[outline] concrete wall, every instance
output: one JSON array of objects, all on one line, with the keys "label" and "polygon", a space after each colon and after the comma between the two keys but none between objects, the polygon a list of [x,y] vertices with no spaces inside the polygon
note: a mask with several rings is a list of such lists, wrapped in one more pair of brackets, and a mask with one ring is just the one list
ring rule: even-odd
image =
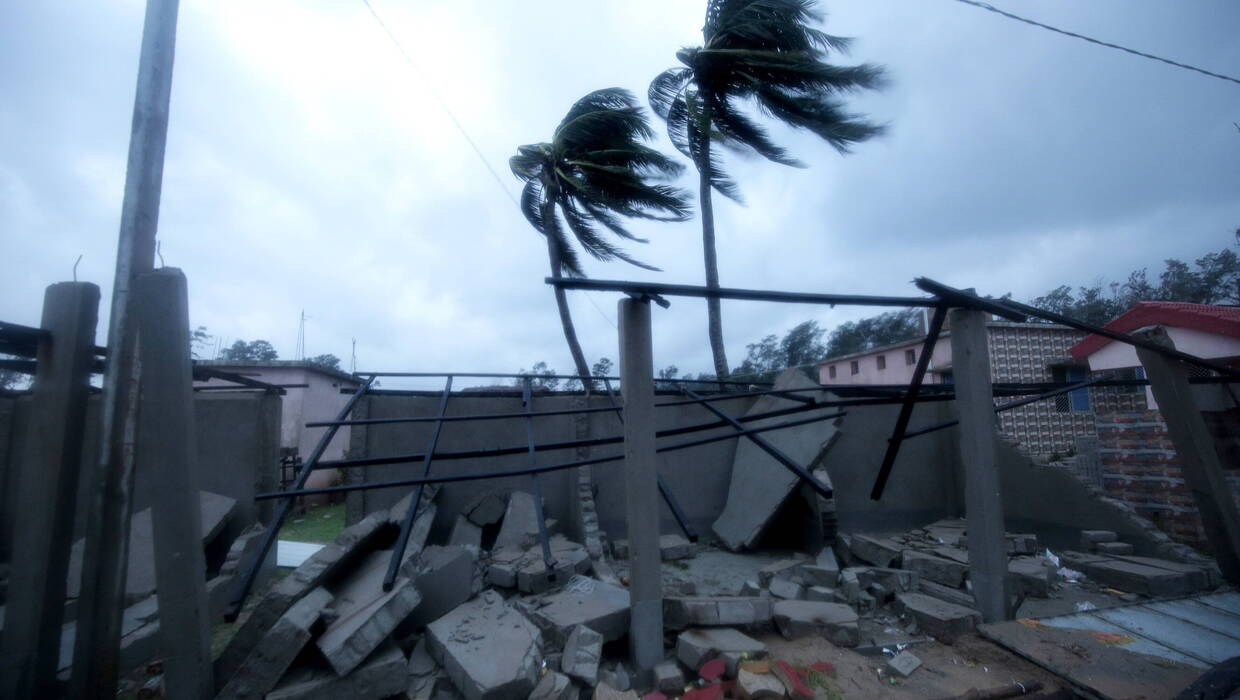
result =
[{"label": "concrete wall", "polygon": [[[278,485],[279,430],[281,398],[260,392],[195,393],[196,448],[198,457],[200,488],[238,499],[238,511],[227,533],[237,534],[255,520],[269,518],[272,503],[256,504],[252,499],[257,492],[275,490]],[[20,524],[12,523],[13,499],[20,497],[9,482],[12,471],[10,467],[23,455],[25,427],[29,412],[29,397],[17,400],[0,399],[0,478],[3,488],[0,516],[0,561],[8,561],[12,536],[20,531]],[[139,467],[135,477],[134,510],[148,507],[159,492],[158,470],[166,465],[158,465],[152,468]],[[100,399],[97,394],[89,401],[83,464],[93,464],[98,460]],[[82,537],[82,522],[88,497],[94,492],[95,485],[84,480],[79,489],[75,537]]]}]

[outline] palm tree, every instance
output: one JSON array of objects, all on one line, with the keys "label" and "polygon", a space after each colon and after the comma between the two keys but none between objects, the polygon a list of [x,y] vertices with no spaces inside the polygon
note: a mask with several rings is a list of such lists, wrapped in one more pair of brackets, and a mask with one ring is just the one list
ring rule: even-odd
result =
[{"label": "palm tree", "polygon": [[[825,62],[829,51],[844,52],[850,41],[808,26],[821,21],[813,0],[708,0],[702,46],[678,50],[677,57],[683,65],[663,72],[650,83],[649,99],[655,112],[667,122],[669,136],[676,148],[693,161],[700,175],[700,202],[707,287],[719,288],[711,188],[740,203],[738,187],[721,168],[715,145],[755,153],[780,164],[805,167],[771,139],[767,133],[743,108],[755,104],[760,113],[791,126],[808,130],[825,140],[841,154],[848,154],[852,145],[881,133],[883,128],[845,110],[840,94],[880,86],[883,70],[875,65],[835,66]],[[709,335],[717,377],[724,378],[729,372],[723,341],[719,298],[707,298]]]},{"label": "palm tree", "polygon": [[[585,277],[584,269],[560,218],[582,249],[599,260],[619,259],[645,269],[659,269],[636,260],[608,240],[601,227],[628,241],[647,242],[626,230],[623,219],[632,217],[665,221],[684,221],[690,217],[688,193],[658,180],[670,180],[683,172],[684,166],[642,143],[655,135],[632,93],[616,87],[591,92],[573,105],[553,134],[551,142],[520,146],[509,162],[512,172],[525,183],[519,203],[523,214],[546,241],[552,277]],[[574,330],[564,291],[556,286],[555,296],[565,337],[579,376],[592,376]],[[583,379],[587,391],[592,390],[592,382]]]}]

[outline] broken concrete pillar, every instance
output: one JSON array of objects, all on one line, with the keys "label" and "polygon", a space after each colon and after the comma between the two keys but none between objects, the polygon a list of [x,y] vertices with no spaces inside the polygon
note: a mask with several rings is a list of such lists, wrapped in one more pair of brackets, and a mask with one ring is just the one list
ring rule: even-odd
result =
[{"label": "broken concrete pillar", "polygon": [[0,657],[0,697],[52,697],[59,694],[56,676],[64,611],[65,581],[72,541],[78,480],[82,469],[82,446],[99,299],[99,287],[88,283],[60,283],[46,288],[41,327],[50,333],[50,340],[39,341],[30,428],[26,454],[18,457],[12,484],[18,489],[14,521],[21,533],[13,540],[12,558],[13,568],[7,592],[7,611]]},{"label": "broken concrete pillar", "polygon": [[157,492],[151,502],[156,592],[159,602],[165,686],[170,697],[212,698],[211,613],[205,585],[206,569],[199,504],[198,471],[191,366],[187,283],[180,269],[164,268],[137,276],[134,285],[134,305],[140,333],[141,383],[136,468],[156,475]]},{"label": "broken concrete pillar", "polygon": [[969,537],[970,578],[982,617],[987,623],[1008,619],[1006,539],[996,451],[998,446],[986,323],[989,316],[986,312],[969,309],[953,309],[950,316],[953,371],[956,391],[956,405],[959,416],[959,442],[965,477],[966,518]]},{"label": "broken concrete pillar", "polygon": [[[1136,352],[1145,370],[1153,394],[1179,459],[1181,472],[1197,506],[1206,535],[1224,578],[1234,584],[1240,584],[1240,516],[1231,490],[1223,473],[1214,442],[1205,423],[1188,382],[1188,368],[1185,364],[1138,346]],[[1173,350],[1175,346],[1164,328],[1158,327],[1138,336]]]},{"label": "broken concrete pillar", "polygon": [[331,594],[323,588],[316,588],[291,607],[268,630],[216,697],[220,700],[260,699],[273,688],[311,637],[311,629],[332,600]]},{"label": "broken concrete pillar", "polygon": [[631,550],[630,563],[631,611],[629,637],[631,658],[641,673],[647,673],[663,659],[662,629],[661,557],[659,543],[660,514],[655,436],[654,393],[650,305],[647,299],[626,298],[619,302],[620,334],[620,365],[624,418],[624,452],[625,518]]},{"label": "broken concrete pillar", "polygon": [[506,603],[501,596],[493,591],[485,591],[473,600],[460,606],[427,627],[428,646],[432,655],[443,665],[455,686],[467,700],[525,700],[534,689],[541,660],[541,636],[538,629],[517,610]]}]

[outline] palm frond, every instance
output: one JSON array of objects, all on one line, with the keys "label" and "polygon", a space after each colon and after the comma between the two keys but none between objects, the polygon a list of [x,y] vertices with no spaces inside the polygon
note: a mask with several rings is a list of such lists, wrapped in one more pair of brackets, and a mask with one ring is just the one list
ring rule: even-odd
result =
[{"label": "palm frond", "polygon": [[882,134],[886,130],[885,126],[870,122],[860,115],[847,112],[839,100],[817,96],[794,95],[775,89],[765,89],[758,92],[759,104],[771,115],[792,126],[809,130],[827,142],[841,154],[849,154],[853,145]]},{"label": "palm frond", "polygon": [[662,119],[667,120],[674,101],[679,98],[686,85],[694,77],[691,69],[681,67],[668,69],[659,74],[651,83],[648,90],[648,99],[654,112]]},{"label": "palm frond", "polygon": [[545,235],[544,223],[541,209],[543,192],[541,182],[535,178],[527,180],[525,185],[522,189],[519,204],[522,213],[536,231]]}]

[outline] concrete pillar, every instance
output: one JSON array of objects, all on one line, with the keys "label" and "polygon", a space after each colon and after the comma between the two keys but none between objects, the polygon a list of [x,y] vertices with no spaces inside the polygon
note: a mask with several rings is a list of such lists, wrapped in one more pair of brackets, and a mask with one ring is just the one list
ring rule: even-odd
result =
[{"label": "concrete pillar", "polygon": [[[1145,370],[1151,389],[1179,458],[1181,471],[1197,505],[1206,535],[1224,578],[1234,584],[1240,584],[1240,520],[1213,443],[1189,384],[1187,368],[1182,362],[1165,357],[1151,350],[1138,347],[1136,352]],[[1145,339],[1173,349],[1175,345],[1161,327],[1139,334]]]},{"label": "concrete pillar", "polygon": [[87,402],[100,295],[97,285],[86,283],[58,283],[46,289],[41,326],[52,336],[39,344],[26,451],[19,459],[12,483],[16,486],[12,572],[7,594],[6,615],[0,652],[0,696],[7,698],[58,697],[57,676],[68,564],[73,534]]},{"label": "concrete pillar", "polygon": [[994,622],[1008,619],[1007,564],[1004,521],[996,456],[997,438],[986,325],[988,313],[969,309],[953,309],[950,321],[953,376],[956,388],[956,403],[959,416],[959,441],[963,468],[970,574],[975,600],[985,622]]},{"label": "concrete pillar", "polygon": [[631,658],[640,673],[647,675],[655,665],[663,661],[663,631],[661,585],[661,557],[659,545],[660,504],[657,483],[653,367],[650,306],[647,300],[626,298],[619,302],[619,346],[621,389],[624,411],[624,471],[627,526],[631,568],[629,592],[631,597],[630,646]]},{"label": "concrete pillar", "polygon": [[137,276],[134,286],[135,314],[140,333],[141,395],[136,462],[137,468],[149,474],[156,490],[151,503],[164,682],[169,697],[210,699],[214,693],[210,647],[211,616],[205,583],[205,563],[202,543],[197,456],[195,436],[186,277],[176,268],[165,268]]}]

